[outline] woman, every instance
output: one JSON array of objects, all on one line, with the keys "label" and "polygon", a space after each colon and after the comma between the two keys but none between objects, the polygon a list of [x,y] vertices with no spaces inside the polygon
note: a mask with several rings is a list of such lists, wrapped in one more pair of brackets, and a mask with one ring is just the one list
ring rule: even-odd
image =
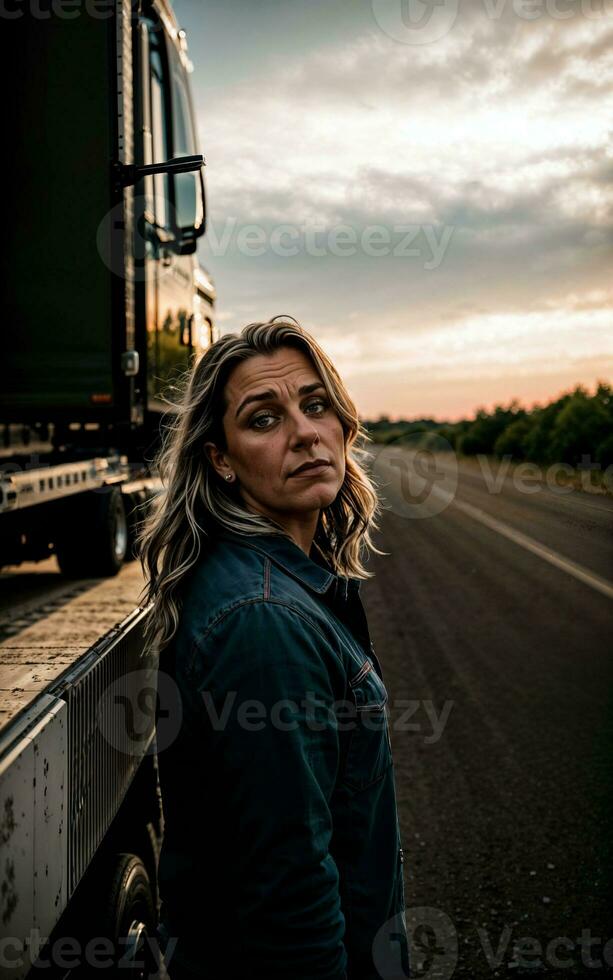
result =
[{"label": "woman", "polygon": [[364,980],[408,977],[402,862],[386,704],[387,695],[358,592],[361,580],[371,576],[362,563],[362,548],[374,549],[369,536],[379,506],[374,487],[357,460],[365,451],[353,445],[362,431],[354,406],[336,370],[315,340],[292,319],[277,317],[216,341],[194,366],[158,461],[165,492],[138,539],[153,607],[147,633],[160,653],[160,669],[177,683],[181,708],[180,735],[158,753],[165,827],[159,874],[162,904],[159,934],[171,980],[189,977],[302,980]]}]

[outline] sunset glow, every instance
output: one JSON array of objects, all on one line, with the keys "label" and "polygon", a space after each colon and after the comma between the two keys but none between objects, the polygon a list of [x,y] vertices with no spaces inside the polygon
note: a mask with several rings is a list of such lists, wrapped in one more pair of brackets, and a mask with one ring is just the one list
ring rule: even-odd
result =
[{"label": "sunset glow", "polygon": [[[546,13],[532,21],[517,15],[511,5],[468,4],[445,35],[427,44],[401,43],[381,30],[369,4],[343,2],[327,17],[330,5],[263,2],[254,10],[231,0],[224,15],[216,2],[207,9],[184,0],[174,6],[187,31],[195,62],[201,141],[208,160],[209,221],[213,239],[201,247],[202,259],[218,283],[221,330],[236,331],[247,322],[285,312],[296,316],[333,356],[364,416],[459,418],[500,400],[546,401],[568,387],[613,379],[613,296],[611,274],[613,27],[611,17],[577,5],[565,20]],[[383,227],[390,241],[387,253],[362,246],[364,231]],[[238,233],[258,228],[263,246],[258,255],[243,246]],[[242,23],[241,33],[224,34],[228,7]],[[407,228],[416,229],[403,254],[394,252]],[[257,57],[247,50],[248,38],[258,29]],[[312,24],[319,15],[320,38]]]}]

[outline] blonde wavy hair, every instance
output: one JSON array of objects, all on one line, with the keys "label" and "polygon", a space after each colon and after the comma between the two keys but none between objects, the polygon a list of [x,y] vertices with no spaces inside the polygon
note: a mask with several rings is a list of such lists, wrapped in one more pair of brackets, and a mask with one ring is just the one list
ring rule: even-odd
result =
[{"label": "blonde wavy hair", "polygon": [[334,501],[321,511],[314,538],[315,545],[337,574],[364,579],[372,577],[362,563],[363,550],[386,554],[373,545],[369,531],[379,528],[376,520],[381,507],[376,488],[359,462],[369,453],[355,443],[372,441],[362,426],[354,404],[332,362],[310,334],[292,317],[275,317],[267,322],[250,323],[238,334],[226,334],[211,345],[179,382],[180,397],[176,401],[164,400],[171,405],[171,424],[162,430],[161,446],[153,462],[164,488],[156,495],[136,533],[136,551],[146,579],[144,603],[153,605],[145,622],[145,646],[158,653],[171,642],[178,628],[181,605],[181,589],[200,556],[202,547],[221,527],[245,535],[268,533],[290,536],[276,521],[245,509],[237,483],[227,484],[215,471],[202,446],[210,440],[221,450],[227,449],[223,423],[226,408],[224,386],[232,370],[244,360],[259,354],[270,354],[282,347],[297,348],[309,356],[325,387],[331,403],[342,424],[345,443],[346,477]]}]

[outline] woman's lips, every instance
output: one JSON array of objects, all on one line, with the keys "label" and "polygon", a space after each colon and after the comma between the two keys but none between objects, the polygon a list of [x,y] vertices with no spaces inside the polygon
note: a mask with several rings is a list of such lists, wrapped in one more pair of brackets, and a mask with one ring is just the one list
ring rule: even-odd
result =
[{"label": "woman's lips", "polygon": [[319,475],[331,467],[331,463],[324,463],[314,466],[310,466],[303,469],[296,473],[291,474],[293,478],[302,477],[315,476]]}]

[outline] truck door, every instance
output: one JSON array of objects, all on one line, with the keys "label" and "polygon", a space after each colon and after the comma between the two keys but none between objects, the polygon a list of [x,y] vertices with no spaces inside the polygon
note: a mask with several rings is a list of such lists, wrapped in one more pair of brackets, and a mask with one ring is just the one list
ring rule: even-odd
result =
[{"label": "truck door", "polygon": [[[189,367],[193,350],[192,326],[194,305],[193,258],[191,254],[178,254],[172,245],[176,240],[176,227],[181,224],[182,199],[193,190],[193,174],[158,174],[144,178],[138,198],[141,204],[137,237],[143,251],[140,297],[137,301],[137,324],[140,318],[141,349],[146,349],[146,384],[148,410],[156,412],[168,410],[161,397],[165,388]],[[187,72],[176,41],[170,37],[152,7],[140,23],[138,38],[141,83],[136,87],[141,123],[137,135],[142,163],[157,163],[198,152],[194,130]]]}]

